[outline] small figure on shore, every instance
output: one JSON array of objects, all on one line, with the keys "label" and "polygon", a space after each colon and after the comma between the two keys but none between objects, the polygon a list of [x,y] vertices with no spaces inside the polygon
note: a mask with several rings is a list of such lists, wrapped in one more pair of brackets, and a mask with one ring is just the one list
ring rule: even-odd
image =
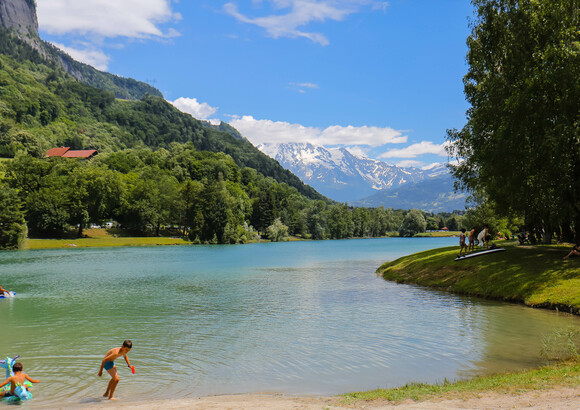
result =
[{"label": "small figure on shore", "polygon": [[466,233],[465,235],[466,230],[467,229],[463,228],[461,229],[461,233],[459,237],[459,241],[460,249],[458,257],[461,257],[463,252],[464,257],[465,256],[467,252],[466,237]]},{"label": "small figure on shore", "polygon": [[101,364],[98,376],[101,377],[104,369],[111,375],[111,379],[103,396],[108,398],[109,400],[113,400],[113,397],[116,387],[120,380],[117,371],[114,361],[118,358],[122,356],[126,362],[128,367],[132,368],[127,355],[132,347],[132,342],[129,340],[125,340],[122,345],[122,347],[112,349],[107,352]]},{"label": "small figure on shore", "polygon": [[469,243],[467,251],[473,251],[475,246],[475,237],[476,229],[477,228],[473,227],[470,232],[468,238],[468,243]]},{"label": "small figure on shore", "polygon": [[488,227],[489,226],[485,225],[483,230],[478,234],[477,238],[479,242],[480,246],[483,246],[484,242],[487,251],[489,244],[488,244],[490,238],[488,234]]},{"label": "small figure on shore", "polygon": [[580,245],[578,244],[576,244],[572,249],[563,259],[567,259],[571,257],[573,257],[580,256]]},{"label": "small figure on shore", "polygon": [[0,392],[0,397],[8,397],[17,396],[21,398],[30,398],[29,393],[25,386],[25,381],[28,381],[32,383],[39,383],[39,381],[31,378],[25,373],[23,371],[23,365],[19,362],[15,362],[12,368],[14,375],[10,377],[0,385],[0,389],[10,383],[11,386],[9,391]]}]

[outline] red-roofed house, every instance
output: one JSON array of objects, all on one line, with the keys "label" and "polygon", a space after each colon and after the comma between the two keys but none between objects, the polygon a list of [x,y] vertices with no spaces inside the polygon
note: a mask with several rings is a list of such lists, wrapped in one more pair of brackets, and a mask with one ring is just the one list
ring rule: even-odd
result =
[{"label": "red-roofed house", "polygon": [[71,158],[90,159],[94,157],[98,152],[97,150],[71,150],[70,147],[60,147],[58,148],[53,148],[47,151],[45,154],[48,157],[58,157]]},{"label": "red-roofed house", "polygon": [[62,157],[71,158],[78,158],[89,159],[93,157],[97,154],[97,150],[70,150],[68,151],[62,155]]},{"label": "red-roofed house", "polygon": [[58,148],[53,148],[47,151],[45,154],[48,157],[58,156],[59,157],[63,156],[69,149],[70,151],[70,147],[60,147]]}]

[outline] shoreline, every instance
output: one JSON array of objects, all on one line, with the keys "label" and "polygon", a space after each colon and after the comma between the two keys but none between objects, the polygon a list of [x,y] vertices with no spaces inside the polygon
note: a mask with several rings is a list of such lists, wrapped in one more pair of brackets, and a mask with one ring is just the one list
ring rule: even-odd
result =
[{"label": "shoreline", "polygon": [[580,266],[575,259],[562,260],[569,250],[569,246],[555,245],[519,246],[514,242],[505,242],[500,244],[507,252],[498,252],[478,257],[455,261],[459,247],[440,248],[405,256],[393,261],[386,262],[377,269],[377,274],[387,281],[416,285],[460,295],[480,297],[487,299],[522,304],[528,307],[546,309],[580,316]]},{"label": "shoreline", "polygon": [[[131,246],[167,246],[200,245],[182,237],[163,236],[157,237],[126,236],[113,234],[102,228],[100,229],[85,229],[83,238],[77,238],[73,237],[64,239],[60,238],[26,238],[23,247],[19,250],[60,249],[89,248],[99,248]],[[429,238],[452,237],[456,236],[454,232],[435,232],[415,236],[418,238]],[[308,241],[312,239],[293,236],[289,238],[287,242]],[[268,243],[272,241],[265,239],[261,239],[254,241],[248,241],[247,244],[258,243]],[[344,238],[347,239],[376,239],[394,237],[388,235],[375,238]]]},{"label": "shoreline", "polygon": [[353,404],[346,403],[337,397],[286,396],[282,394],[265,393],[230,395],[221,395],[181,399],[158,400],[141,402],[124,402],[120,400],[109,402],[105,400],[71,407],[69,408],[98,409],[125,409],[152,410],[177,409],[256,410],[286,410],[290,409],[313,410],[324,410],[361,408],[378,410],[387,409],[474,409],[490,408],[499,409],[524,408],[543,409],[547,408],[568,409],[577,409],[580,398],[580,387],[555,387],[547,389],[526,391],[519,393],[506,394],[491,392],[466,394],[468,395],[437,396],[424,401],[414,401],[410,399],[399,402],[391,402],[387,400],[364,401]]},{"label": "shoreline", "polygon": [[[214,395],[193,397],[160,399],[137,401],[124,401],[122,391],[116,401],[109,401],[101,397],[88,398],[79,403],[68,403],[59,408],[106,409],[141,409],[145,410],[186,409],[286,410],[290,409],[323,410],[360,408],[371,409],[473,409],[492,408],[497,409],[520,408],[572,408],[577,409],[580,402],[580,362],[573,360],[539,368],[516,372],[500,373],[488,376],[479,376],[466,380],[429,385],[411,383],[402,387],[330,396],[289,395],[278,393],[250,393]],[[42,407],[40,403],[30,402],[31,407]]]}]

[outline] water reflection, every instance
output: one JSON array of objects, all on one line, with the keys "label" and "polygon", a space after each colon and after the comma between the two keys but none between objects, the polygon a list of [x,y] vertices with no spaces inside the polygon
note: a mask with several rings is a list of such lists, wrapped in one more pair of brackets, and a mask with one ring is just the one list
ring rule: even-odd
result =
[{"label": "water reflection", "polygon": [[373,273],[386,260],[423,249],[455,244],[455,239],[386,239],[204,247],[88,249],[0,253],[3,286],[19,291],[18,297],[0,305],[0,354],[21,354],[26,370],[43,381],[37,390],[38,402],[46,406],[66,399],[73,403],[87,403],[103,394],[107,380],[96,376],[103,354],[129,337],[135,345],[130,357],[138,372],[134,376],[122,368],[118,394],[125,399],[159,398],[160,390],[166,397],[184,397],[211,394],[267,391],[295,394],[333,394],[347,391],[397,386],[411,381],[432,382],[492,371],[538,365],[539,339],[553,328],[578,324],[578,318],[511,305],[459,297],[445,293],[386,282]]}]

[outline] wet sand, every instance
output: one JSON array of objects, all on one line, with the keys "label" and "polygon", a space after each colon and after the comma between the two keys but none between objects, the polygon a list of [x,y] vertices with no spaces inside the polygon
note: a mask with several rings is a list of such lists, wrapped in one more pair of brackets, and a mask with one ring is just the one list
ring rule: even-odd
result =
[{"label": "wet sand", "polygon": [[325,397],[289,396],[274,394],[249,394],[212,396],[187,399],[167,400],[140,402],[123,402],[122,398],[111,402],[105,400],[81,405],[75,408],[92,409],[151,409],[155,410],[168,409],[180,409],[255,410],[274,410],[299,409],[303,410],[364,409],[508,409],[516,408],[535,409],[580,409],[580,387],[570,388],[561,387],[544,390],[527,391],[520,394],[475,393],[441,397],[437,397],[421,402],[416,402],[409,400],[399,403],[393,403],[386,401],[360,402],[350,405],[342,401],[341,397]]}]

